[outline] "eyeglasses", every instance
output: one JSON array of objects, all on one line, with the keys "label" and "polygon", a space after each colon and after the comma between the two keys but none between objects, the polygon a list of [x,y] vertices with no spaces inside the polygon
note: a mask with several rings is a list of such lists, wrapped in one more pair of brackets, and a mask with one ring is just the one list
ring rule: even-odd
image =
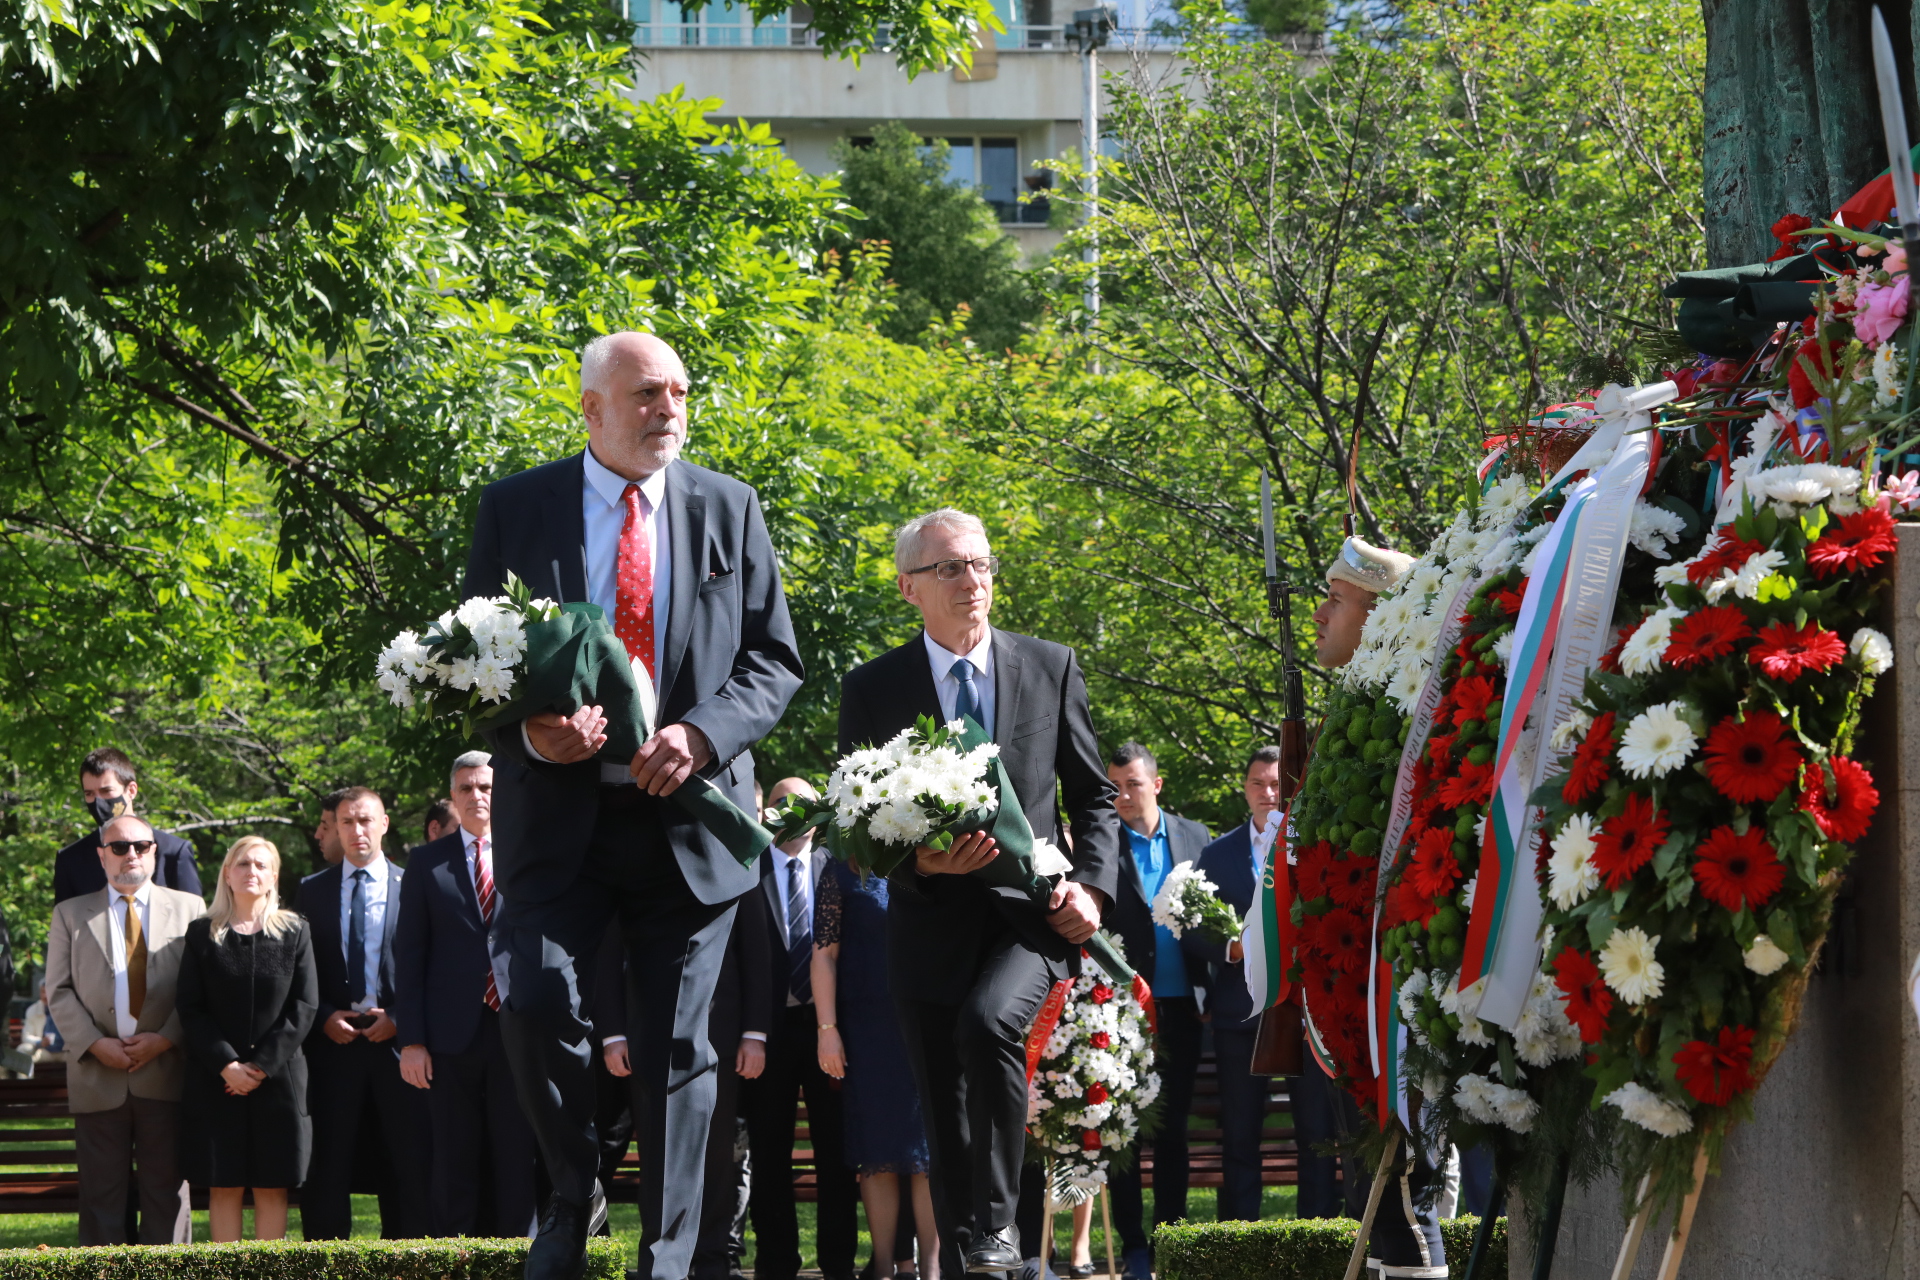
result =
[{"label": "eyeglasses", "polygon": [[124,858],[130,855],[143,857],[156,848],[156,842],[150,839],[129,841],[123,840],[105,842],[106,846],[117,856]]},{"label": "eyeglasses", "polygon": [[912,576],[933,570],[940,581],[953,581],[958,579],[970,568],[988,578],[996,576],[1001,562],[995,555],[971,559],[952,559],[939,561],[906,571]]}]

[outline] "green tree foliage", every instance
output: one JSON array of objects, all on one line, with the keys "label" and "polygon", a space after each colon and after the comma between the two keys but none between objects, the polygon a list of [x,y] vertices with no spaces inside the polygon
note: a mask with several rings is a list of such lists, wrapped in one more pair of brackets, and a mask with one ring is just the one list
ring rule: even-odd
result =
[{"label": "green tree foliage", "polygon": [[846,196],[859,212],[846,236],[836,238],[834,246],[844,250],[857,241],[885,241],[891,250],[888,275],[897,287],[894,309],[881,331],[900,342],[914,341],[934,321],[965,305],[970,312],[966,330],[987,350],[1000,351],[1014,345],[1039,308],[1033,282],[1021,269],[1018,245],[1000,230],[996,214],[973,187],[952,181],[946,141],[925,142],[898,121],[877,126],[869,145],[841,144],[836,152]]}]

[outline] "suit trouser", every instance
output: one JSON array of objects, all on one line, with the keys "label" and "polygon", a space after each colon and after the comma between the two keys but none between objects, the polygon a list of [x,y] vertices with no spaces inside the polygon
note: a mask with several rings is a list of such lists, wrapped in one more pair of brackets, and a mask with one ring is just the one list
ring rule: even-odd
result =
[{"label": "suit trouser", "polygon": [[1222,1116],[1223,1183],[1218,1198],[1218,1220],[1258,1220],[1261,1216],[1262,1172],[1260,1145],[1270,1092],[1271,1077],[1251,1074],[1258,1025],[1253,1030],[1216,1030],[1214,1038]]},{"label": "suit trouser", "polygon": [[422,1101],[400,1075],[396,1039],[378,1043],[358,1038],[342,1046],[317,1034],[308,1041],[309,1110],[313,1123],[313,1144],[307,1179],[300,1196],[302,1229],[306,1239],[344,1239],[352,1237],[352,1186],[363,1111],[371,1106],[377,1114],[377,1133],[383,1149],[380,1206],[384,1239],[419,1238],[428,1229],[426,1168],[422,1167],[417,1136]]},{"label": "suit trouser", "polygon": [[1026,1139],[1027,1100],[1025,1036],[1053,982],[1068,975],[1065,963],[1047,959],[1007,930],[990,949],[962,1003],[950,1005],[912,999],[912,983],[896,974],[893,987],[929,1139],[931,1186],[943,1251],[943,1274],[961,1275],[962,1261],[977,1238],[1014,1225]]},{"label": "suit trouser", "polygon": [[[433,1131],[430,1212],[432,1232],[438,1236],[530,1236],[535,1225],[533,1134],[520,1108],[499,1028],[499,1014],[484,1010],[472,1044],[459,1053],[433,1053],[433,1077],[426,1095]],[[490,1184],[491,1195],[487,1197],[482,1174]],[[488,1201],[490,1212],[482,1213],[483,1200]]]},{"label": "suit trouser", "polygon": [[[1201,1049],[1202,1027],[1195,1002],[1190,996],[1156,1000],[1163,1108],[1159,1132],[1136,1147],[1134,1160],[1126,1169],[1109,1174],[1115,1228],[1124,1249],[1146,1249],[1149,1237],[1144,1228],[1142,1178],[1139,1163],[1139,1147],[1150,1146],[1153,1152],[1154,1219],[1156,1226],[1186,1218],[1189,1171],[1188,1121]],[[1226,1088],[1222,1066],[1222,1096],[1224,1113]]]},{"label": "suit trouser", "polygon": [[80,1195],[78,1235],[80,1245],[126,1244],[129,1190],[137,1183],[141,1222],[139,1244],[191,1243],[190,1210],[178,1165],[177,1102],[129,1096],[120,1106],[107,1110],[78,1113],[74,1115]]},{"label": "suit trouser", "polygon": [[716,997],[709,1021],[709,1039],[718,1061],[715,1104],[705,1151],[703,1205],[691,1272],[692,1280],[725,1280],[733,1267],[732,1230],[738,1207],[738,1194],[727,1194],[737,1186],[736,1153],[742,1079],[734,1068],[740,1038],[738,997],[731,1001]]},{"label": "suit trouser", "polygon": [[793,1277],[801,1267],[792,1177],[792,1160],[798,1096],[804,1091],[818,1187],[816,1250],[819,1269],[828,1277],[853,1275],[857,1253],[856,1181],[844,1155],[844,1111],[841,1092],[817,1064],[817,1015],[812,1003],[780,1010],[781,1028],[771,1040],[764,1074],[747,1084],[745,1094],[753,1167],[751,1213],[756,1239],[755,1275],[777,1278]]},{"label": "suit trouser", "polygon": [[1342,1136],[1339,1119],[1342,1092],[1307,1053],[1302,1075],[1288,1077],[1288,1094],[1297,1150],[1298,1186],[1296,1216],[1301,1219],[1326,1219],[1350,1216],[1339,1179],[1340,1156],[1321,1152],[1337,1144]]},{"label": "suit trouser", "polygon": [[618,916],[627,947],[632,996],[629,1053],[647,1111],[635,1119],[642,1164],[640,1270],[642,1280],[683,1280],[689,1269],[700,1222],[705,1147],[714,1104],[716,1058],[708,1039],[708,1013],[734,917],[733,903],[701,904],[687,885],[657,817],[647,810],[616,807],[603,801],[582,869],[568,889],[544,903],[507,898],[494,924],[494,945],[509,957],[500,1027],[520,1098],[556,1195],[584,1207],[593,1195],[600,1158],[594,1061],[600,1052],[586,1011],[593,1008],[596,957],[610,920]]}]

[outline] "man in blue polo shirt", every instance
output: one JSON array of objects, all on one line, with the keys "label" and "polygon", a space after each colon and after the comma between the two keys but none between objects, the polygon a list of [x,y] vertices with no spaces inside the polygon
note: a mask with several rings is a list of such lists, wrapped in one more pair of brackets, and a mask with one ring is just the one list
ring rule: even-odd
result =
[{"label": "man in blue polo shirt", "polygon": [[[1193,862],[1212,837],[1202,824],[1161,810],[1158,799],[1163,784],[1154,755],[1140,743],[1127,742],[1111,755],[1107,774],[1117,789],[1115,809],[1123,823],[1131,858],[1123,860],[1117,894],[1105,922],[1121,938],[1131,963],[1151,984],[1158,1013],[1164,1110],[1159,1132],[1146,1144],[1152,1147],[1155,1226],[1185,1218],[1188,1184],[1187,1123],[1201,1048],[1200,1004],[1196,994],[1204,985],[1204,964],[1189,959],[1171,932],[1151,921],[1151,903],[1174,866]],[[1143,1221],[1142,1179],[1137,1159],[1127,1170],[1109,1174],[1116,1228],[1124,1251],[1126,1280],[1150,1280],[1151,1257]]]}]

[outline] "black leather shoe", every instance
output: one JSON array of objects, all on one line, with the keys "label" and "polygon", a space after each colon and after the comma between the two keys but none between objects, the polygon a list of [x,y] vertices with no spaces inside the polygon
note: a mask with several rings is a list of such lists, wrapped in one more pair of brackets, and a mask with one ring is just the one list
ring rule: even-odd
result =
[{"label": "black leather shoe", "polygon": [[604,1196],[596,1184],[590,1203],[583,1207],[569,1202],[556,1193],[550,1198],[527,1256],[523,1280],[582,1280],[585,1270],[585,1243],[593,1228],[605,1219],[607,1210]]},{"label": "black leather shoe", "polygon": [[1023,1261],[1019,1248],[1017,1228],[1009,1226],[986,1234],[973,1242],[966,1259],[968,1273],[999,1273],[1019,1270]]}]

